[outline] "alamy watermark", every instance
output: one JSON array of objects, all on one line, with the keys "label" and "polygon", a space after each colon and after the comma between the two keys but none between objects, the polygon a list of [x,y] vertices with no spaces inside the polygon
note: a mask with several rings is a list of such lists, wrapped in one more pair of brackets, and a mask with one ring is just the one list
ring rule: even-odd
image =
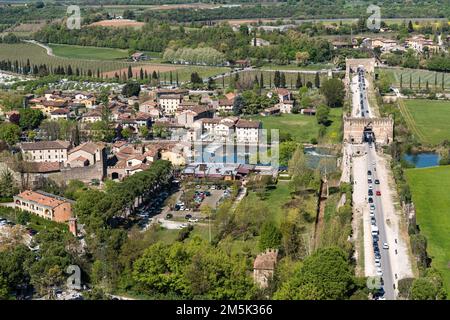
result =
[{"label": "alamy watermark", "polygon": [[371,14],[368,18],[366,22],[366,25],[368,29],[373,31],[378,30],[380,30],[381,24],[381,8],[378,6],[374,5],[370,5],[367,9],[366,13]]},{"label": "alamy watermark", "polygon": [[67,13],[69,16],[66,23],[68,29],[70,30],[81,29],[81,11],[79,6],[75,5],[69,5],[67,9]]}]

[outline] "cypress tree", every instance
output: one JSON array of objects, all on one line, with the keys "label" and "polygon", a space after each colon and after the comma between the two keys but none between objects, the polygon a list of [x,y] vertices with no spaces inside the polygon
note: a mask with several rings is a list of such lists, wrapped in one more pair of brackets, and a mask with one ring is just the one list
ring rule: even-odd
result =
[{"label": "cypress tree", "polygon": [[297,73],[296,86],[295,84],[296,89],[298,89],[303,86],[301,79],[301,77],[300,73]]},{"label": "cypress tree", "polygon": [[130,66],[128,66],[128,79],[131,79],[133,76],[132,67]]},{"label": "cypress tree", "polygon": [[319,74],[317,71],[315,74],[315,86],[316,88],[320,88],[320,79]]},{"label": "cypress tree", "polygon": [[264,83],[263,74],[261,71],[260,78],[260,88],[263,89],[264,87]]}]

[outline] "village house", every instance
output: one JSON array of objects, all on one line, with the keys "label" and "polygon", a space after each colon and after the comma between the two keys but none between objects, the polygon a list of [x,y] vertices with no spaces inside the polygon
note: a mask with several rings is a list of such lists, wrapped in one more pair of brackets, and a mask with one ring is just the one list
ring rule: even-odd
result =
[{"label": "village house", "polygon": [[157,104],[156,101],[152,100],[149,100],[144,102],[139,105],[139,111],[141,112],[150,113],[150,111],[157,108]]},{"label": "village house", "polygon": [[211,138],[221,140],[219,141],[233,140],[234,136],[235,129],[235,125],[238,120],[238,117],[225,117],[227,118],[222,118],[202,119],[202,131],[208,134]]},{"label": "village house", "polygon": [[20,147],[24,158],[26,160],[34,162],[56,162],[63,163],[67,161],[68,157],[68,151],[70,146],[70,142],[57,140],[55,141],[39,141],[35,142],[21,143]]},{"label": "village house", "polygon": [[406,44],[408,48],[412,48],[413,49],[419,53],[423,53],[427,47],[430,53],[436,53],[440,51],[440,47],[439,45],[434,43],[432,39],[427,39],[422,35],[417,35],[419,36],[414,36],[411,38],[406,39]]},{"label": "village house", "polygon": [[217,111],[220,112],[230,113],[233,111],[234,99],[220,99],[218,102]]},{"label": "village house", "polygon": [[270,42],[261,38],[253,38],[255,39],[251,39],[250,44],[251,46],[260,47],[265,46],[269,46],[270,44]]},{"label": "village house", "polygon": [[57,222],[68,222],[72,215],[72,201],[58,196],[40,191],[34,191],[28,190],[14,196],[14,205],[16,209],[29,212],[45,219]]},{"label": "village house", "polygon": [[136,52],[135,54],[134,52],[131,56],[132,61],[137,62],[137,61],[141,61],[148,60],[148,56],[141,52]]},{"label": "village house", "polygon": [[98,163],[105,162],[105,147],[102,143],[86,142],[72,149],[68,152],[67,161],[67,166],[72,168],[79,167],[83,167],[92,166]]},{"label": "village house", "polygon": [[236,124],[236,138],[237,142],[241,142],[245,143],[248,142],[253,143],[257,143],[259,140],[259,136],[260,136],[259,132],[262,126],[260,121],[256,121],[240,119],[239,120]]},{"label": "village house", "polygon": [[214,110],[206,106],[194,105],[192,106],[187,106],[181,107],[176,111],[175,115],[178,123],[188,128],[194,128],[194,122],[200,119],[209,118],[213,118],[214,114]]},{"label": "village house", "polygon": [[50,115],[50,119],[53,120],[57,120],[62,119],[66,120],[69,118],[70,110],[67,108],[59,108],[52,111],[51,111]]},{"label": "village house", "polygon": [[92,110],[82,115],[82,122],[87,123],[92,123],[97,122],[102,120],[102,115],[100,110]]},{"label": "village house", "polygon": [[179,106],[179,105],[183,99],[181,95],[179,94],[173,94],[169,95],[161,95],[158,100],[158,103],[161,111],[166,115],[174,115]]}]

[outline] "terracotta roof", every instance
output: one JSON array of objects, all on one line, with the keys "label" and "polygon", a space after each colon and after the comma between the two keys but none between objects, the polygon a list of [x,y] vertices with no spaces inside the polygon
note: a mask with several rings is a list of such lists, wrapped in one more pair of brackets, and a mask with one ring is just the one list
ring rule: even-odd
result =
[{"label": "terracotta roof", "polygon": [[27,171],[31,173],[43,173],[56,172],[60,171],[61,165],[59,162],[27,162]]},{"label": "terracotta roof", "polygon": [[284,95],[282,96],[288,95],[290,94],[289,90],[288,90],[284,88],[276,88],[275,90],[277,94],[279,94]]},{"label": "terracotta roof", "polygon": [[183,97],[179,94],[168,94],[166,95],[162,95],[158,98],[161,99],[174,99],[181,100],[182,98]]},{"label": "terracotta roof", "polygon": [[92,110],[88,112],[84,114],[83,113],[83,118],[90,117],[101,117],[101,112],[97,110]]},{"label": "terracotta roof", "polygon": [[71,111],[66,108],[58,108],[51,112],[51,115],[66,115]]},{"label": "terracotta roof", "polygon": [[66,101],[44,101],[43,104],[44,106],[59,107],[59,108],[64,107],[68,104],[67,103]]},{"label": "terracotta roof", "polygon": [[70,142],[66,141],[57,140],[55,141],[39,141],[35,142],[23,143],[21,145],[22,150],[28,151],[29,150],[38,150],[59,149],[68,149],[70,145]]},{"label": "terracotta roof", "polygon": [[91,142],[86,142],[76,147],[69,151],[69,154],[71,154],[80,150],[86,151],[87,152],[94,155],[97,150],[98,149],[102,149],[104,148],[103,145],[98,144]]},{"label": "terracotta roof", "polygon": [[219,101],[219,105],[222,106],[229,106],[234,104],[234,100],[224,99],[220,99]]},{"label": "terracotta roof", "polygon": [[48,207],[55,208],[64,203],[70,202],[66,200],[66,199],[45,193],[28,190],[21,193],[16,196],[27,201],[32,201],[41,205],[47,206]]},{"label": "terracotta roof", "polygon": [[238,128],[253,128],[257,129],[261,127],[260,126],[261,122],[260,121],[256,121],[240,119],[237,123],[236,126]]}]

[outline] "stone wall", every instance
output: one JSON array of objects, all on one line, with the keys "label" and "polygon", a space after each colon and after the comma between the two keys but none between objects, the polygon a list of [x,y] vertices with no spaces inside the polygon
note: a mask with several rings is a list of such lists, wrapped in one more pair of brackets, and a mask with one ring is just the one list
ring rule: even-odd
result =
[{"label": "stone wall", "polygon": [[358,144],[363,142],[363,135],[365,128],[371,128],[375,136],[375,143],[383,145],[389,144],[393,141],[394,125],[394,121],[392,117],[386,118],[362,118],[344,117],[344,142],[350,143],[354,143]]}]

